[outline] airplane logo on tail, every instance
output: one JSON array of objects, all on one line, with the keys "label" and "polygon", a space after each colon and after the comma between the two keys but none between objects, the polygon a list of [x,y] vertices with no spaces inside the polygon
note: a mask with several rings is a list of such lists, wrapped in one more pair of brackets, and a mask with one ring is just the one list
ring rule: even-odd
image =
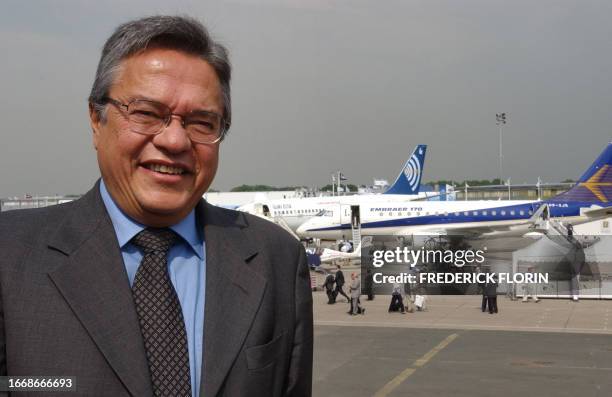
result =
[{"label": "airplane logo on tail", "polygon": [[421,176],[422,176],[427,145],[417,145],[417,146],[404,166],[400,171],[395,181],[384,194],[400,194],[411,195],[418,194],[420,189]]},{"label": "airplane logo on tail", "polygon": [[[417,191],[417,187],[420,183],[422,167],[418,157],[414,153],[408,162],[403,172],[407,179],[410,187],[413,191]],[[419,149],[419,153],[421,156],[423,152],[422,149]]]},{"label": "airplane logo on tail", "polygon": [[565,202],[584,202],[596,204],[609,204],[612,199],[612,143],[609,143],[602,153],[588,169],[579,179],[575,186],[570,189],[566,192],[555,197],[550,201]]},{"label": "airplane logo on tail", "polygon": [[605,165],[586,181],[578,184],[578,185],[586,188],[603,203],[607,203],[609,201],[604,191],[602,191],[602,188],[612,188],[612,182],[604,182],[608,178],[604,178],[610,168],[610,165]]}]

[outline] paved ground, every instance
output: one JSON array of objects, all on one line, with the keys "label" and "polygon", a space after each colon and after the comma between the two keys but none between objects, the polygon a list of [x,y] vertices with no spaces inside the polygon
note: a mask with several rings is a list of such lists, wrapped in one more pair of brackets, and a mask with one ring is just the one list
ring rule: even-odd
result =
[{"label": "paved ground", "polygon": [[427,311],[405,314],[387,313],[390,296],[377,296],[374,301],[361,300],[366,310],[367,315],[352,317],[346,314],[348,307],[343,297],[338,298],[339,303],[332,305],[326,305],[327,298],[323,292],[315,292],[315,325],[395,327],[454,329],[504,330],[612,334],[612,300],[582,300],[576,303],[569,300],[543,299],[539,303],[529,302],[511,301],[504,296],[498,297],[499,314],[493,315],[480,312],[481,296],[428,296]]},{"label": "paved ground", "polygon": [[612,396],[612,338],[606,335],[489,331],[362,327],[316,326],[315,333],[314,396],[381,396],[451,396],[455,397],[526,396],[572,397]]},{"label": "paved ground", "polygon": [[500,314],[494,315],[479,312],[480,297],[430,297],[428,311],[403,315],[387,313],[389,297],[378,297],[372,302],[363,301],[367,311],[365,316],[350,316],[346,314],[347,304],[327,305],[325,295],[317,291],[315,295],[315,341],[314,396],[450,396],[454,397],[517,396],[612,396],[612,324],[609,320],[612,301],[584,301],[577,303],[559,300],[545,300],[538,304],[514,302],[499,297]]}]

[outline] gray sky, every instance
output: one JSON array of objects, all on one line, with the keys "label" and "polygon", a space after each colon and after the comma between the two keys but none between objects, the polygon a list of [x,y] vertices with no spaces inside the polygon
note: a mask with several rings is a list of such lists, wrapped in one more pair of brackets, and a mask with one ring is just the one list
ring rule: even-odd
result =
[{"label": "gray sky", "polygon": [[84,193],[99,176],[87,118],[87,98],[103,42],[118,24],[132,18],[157,13],[187,14],[201,19],[218,39],[229,47],[234,69],[232,89],[234,118],[229,137],[222,145],[220,168],[212,187],[223,191],[239,184],[304,185],[320,186],[330,182],[330,173],[340,167],[353,183],[371,183],[374,176],[392,180],[416,143],[429,144],[424,180],[497,178],[498,135],[494,113],[504,111],[510,120],[504,131],[504,172],[515,182],[556,181],[579,176],[612,138],[612,54],[610,50],[612,3],[608,1],[471,1],[391,0],[379,1],[271,0],[201,1],[172,4],[168,1],[8,1],[3,1],[0,16],[0,138],[0,197],[25,194]]}]

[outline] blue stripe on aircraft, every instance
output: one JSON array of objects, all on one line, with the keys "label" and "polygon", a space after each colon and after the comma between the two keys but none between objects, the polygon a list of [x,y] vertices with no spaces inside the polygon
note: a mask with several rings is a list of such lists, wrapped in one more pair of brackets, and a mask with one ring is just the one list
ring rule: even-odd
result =
[{"label": "blue stripe on aircraft", "polygon": [[[389,227],[418,226],[424,225],[468,223],[473,222],[484,222],[514,220],[529,219],[538,208],[540,207],[541,203],[529,203],[512,206],[498,207],[448,212],[448,215],[430,215],[414,217],[400,218],[395,219],[362,223],[361,229]],[[548,202],[550,214],[553,217],[559,217],[578,216],[580,213],[580,207],[588,207],[588,203],[559,203]],[[351,223],[336,226],[313,229],[310,231],[322,231],[343,230],[351,228]],[[490,213],[494,211],[498,212],[495,216]],[[487,215],[482,215],[483,211],[487,211]],[[500,213],[505,210],[504,216]],[[523,210],[523,216],[519,213]],[[510,213],[514,211],[514,216]],[[466,211],[469,215],[464,215]],[[477,212],[476,216],[473,212]]]}]

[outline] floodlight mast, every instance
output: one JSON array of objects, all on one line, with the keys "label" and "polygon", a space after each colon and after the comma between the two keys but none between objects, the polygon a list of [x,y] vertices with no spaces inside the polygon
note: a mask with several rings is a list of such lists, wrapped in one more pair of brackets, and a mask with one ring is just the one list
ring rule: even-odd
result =
[{"label": "floodlight mast", "polygon": [[503,146],[502,134],[503,126],[507,123],[506,112],[502,113],[496,113],[496,123],[499,127],[499,177],[500,183],[503,183]]}]

